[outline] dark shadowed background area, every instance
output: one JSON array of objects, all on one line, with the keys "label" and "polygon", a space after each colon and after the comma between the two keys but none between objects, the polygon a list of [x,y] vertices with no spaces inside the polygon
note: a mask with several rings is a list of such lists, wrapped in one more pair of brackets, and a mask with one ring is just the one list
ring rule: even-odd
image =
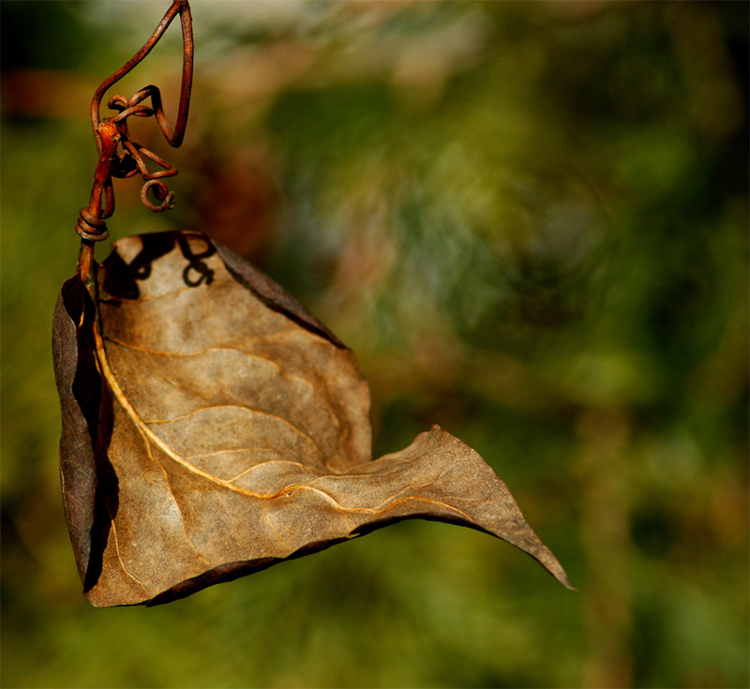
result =
[{"label": "dark shadowed background area", "polygon": [[[74,272],[79,241],[73,227],[88,196],[97,157],[87,116],[91,94],[147,39],[169,2],[29,2],[2,0],[2,683],[5,687],[747,687],[748,683],[748,4],[743,2],[194,2],[196,70],[191,117],[183,148],[171,151],[151,119],[131,124],[134,138],[178,167],[176,210],[156,217],[141,207],[137,180],[116,181],[117,210],[109,225],[113,237],[174,228],[202,230],[238,251],[280,282],[355,350],[372,389],[376,456],[402,447],[435,422],[476,448],[508,484],[533,527],[560,559],[580,593],[567,592],[528,557],[489,536],[449,525],[410,521],[159,608],[92,609],[83,599],[64,520],[56,463],[60,423],[50,352],[52,310],[61,283]],[[128,97],[150,82],[163,88],[168,117],[174,118],[181,60],[176,26],[145,63],[114,90]]]}]

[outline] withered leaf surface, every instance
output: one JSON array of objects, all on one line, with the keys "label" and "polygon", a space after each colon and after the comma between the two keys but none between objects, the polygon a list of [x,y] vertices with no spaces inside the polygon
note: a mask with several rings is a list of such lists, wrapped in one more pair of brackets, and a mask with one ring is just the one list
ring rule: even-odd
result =
[{"label": "withered leaf surface", "polygon": [[570,587],[563,569],[526,523],[509,490],[475,451],[437,426],[419,435],[407,449],[372,461],[368,387],[351,352],[277,284],[225,248],[196,233],[173,232],[129,237],[117,242],[111,256],[97,269],[95,302],[77,276],[64,284],[53,321],[55,366],[62,407],[61,471],[66,514],[86,598],[96,606],[162,603],[312,551],[316,551],[404,518],[429,518],[474,527],[508,541],[533,556],[563,584]]}]

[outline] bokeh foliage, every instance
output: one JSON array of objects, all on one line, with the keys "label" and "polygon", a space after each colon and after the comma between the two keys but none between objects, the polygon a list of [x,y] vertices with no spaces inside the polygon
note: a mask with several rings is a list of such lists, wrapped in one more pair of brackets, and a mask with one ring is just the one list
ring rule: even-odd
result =
[{"label": "bokeh foliage", "polygon": [[[146,121],[135,138],[176,164],[178,208],[169,216],[151,217],[137,202],[138,183],[119,183],[112,236],[175,227],[204,230],[249,258],[287,287],[356,351],[372,389],[376,455],[402,447],[435,422],[476,448],[508,483],[535,529],[560,558],[581,593],[569,594],[524,556],[480,533],[426,522],[408,522],[160,608],[92,610],[82,598],[65,528],[56,465],[60,424],[50,358],[50,320],[59,286],[76,265],[76,211],[87,202],[95,158],[87,114],[89,96],[142,43],[164,10],[161,3],[2,1],[2,684],[9,687],[586,686],[748,686],[748,233],[747,86],[748,4],[716,2],[194,2],[197,54],[193,110],[184,148],[170,152]],[[148,82],[178,90],[177,32],[116,91],[129,95]]]}]

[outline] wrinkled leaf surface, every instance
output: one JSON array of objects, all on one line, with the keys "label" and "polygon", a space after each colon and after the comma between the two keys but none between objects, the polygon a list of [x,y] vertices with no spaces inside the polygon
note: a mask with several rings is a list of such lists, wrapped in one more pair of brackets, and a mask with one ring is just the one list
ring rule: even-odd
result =
[{"label": "wrinkled leaf surface", "polygon": [[129,237],[118,242],[109,258],[96,271],[96,289],[87,290],[77,276],[64,284],[57,306],[54,325],[55,366],[62,407],[61,473],[67,518],[86,597],[96,606],[167,602],[213,584],[262,569],[285,559],[321,549],[403,518],[428,518],[470,526],[500,537],[532,555],[562,583],[570,586],[559,563],[528,526],[506,486],[475,451],[437,426],[422,434],[405,450],[372,461],[368,387],[351,352],[282,288],[222,246],[197,233],[173,232]]}]

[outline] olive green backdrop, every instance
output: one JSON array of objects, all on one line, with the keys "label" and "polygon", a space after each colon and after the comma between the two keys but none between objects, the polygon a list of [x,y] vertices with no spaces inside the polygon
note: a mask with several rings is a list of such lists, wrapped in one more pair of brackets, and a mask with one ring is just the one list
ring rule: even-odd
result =
[{"label": "olive green backdrop", "polygon": [[[96,157],[86,110],[95,87],[144,43],[168,2],[2,2],[2,687],[739,687],[748,685],[748,3],[681,2],[194,2],[196,73],[189,133],[181,150],[169,150],[150,119],[132,124],[134,138],[179,167],[176,210],[154,217],[139,204],[137,180],[116,183],[117,212],[109,224],[113,237],[177,227],[203,230],[237,250],[282,283],[354,349],[372,388],[376,456],[404,446],[435,422],[476,448],[508,484],[535,530],[559,557],[580,593],[566,591],[522,553],[483,534],[443,524],[410,521],[159,608],[92,609],[82,596],[62,512],[56,456],[60,425],[50,354],[51,313],[60,285],[74,270],[79,242],[74,230],[78,209],[87,203]],[[173,119],[180,71],[179,32],[171,28],[167,39],[115,92],[128,96],[149,82],[160,85]]]}]

